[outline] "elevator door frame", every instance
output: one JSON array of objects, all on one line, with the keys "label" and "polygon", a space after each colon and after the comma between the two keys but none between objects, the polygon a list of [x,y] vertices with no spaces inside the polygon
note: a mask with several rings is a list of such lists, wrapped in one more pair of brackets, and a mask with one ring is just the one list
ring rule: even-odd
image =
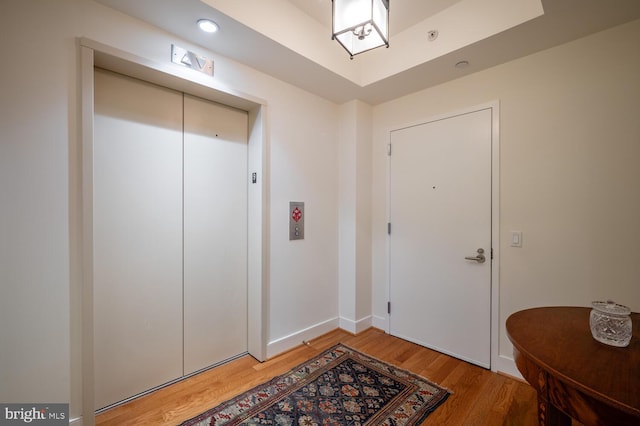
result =
[{"label": "elevator door frame", "polygon": [[82,199],[81,214],[83,231],[81,257],[78,261],[82,263],[82,281],[78,289],[72,290],[72,296],[79,299],[81,307],[78,312],[72,312],[72,327],[79,328],[81,369],[83,418],[91,425],[94,418],[93,329],[93,182],[93,112],[94,66],[136,78],[218,103],[247,111],[249,116],[248,143],[248,174],[256,173],[257,182],[249,184],[247,209],[248,213],[248,353],[261,362],[266,359],[267,337],[266,327],[267,323],[268,253],[268,167],[267,106],[266,101],[222,86],[209,76],[199,75],[192,70],[169,63],[158,63],[82,37],[80,41],[81,108],[80,135],[82,142],[81,176],[82,180]]}]

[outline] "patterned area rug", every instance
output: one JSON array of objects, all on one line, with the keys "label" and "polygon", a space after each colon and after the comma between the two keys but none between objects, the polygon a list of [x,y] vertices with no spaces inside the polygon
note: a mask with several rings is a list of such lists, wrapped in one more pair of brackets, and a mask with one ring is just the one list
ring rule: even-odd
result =
[{"label": "patterned area rug", "polygon": [[327,426],[350,425],[382,425],[395,426],[419,424],[449,396],[450,392],[421,377],[361,353],[342,344],[338,344],[325,352],[289,371],[182,424],[182,426],[237,425]]}]

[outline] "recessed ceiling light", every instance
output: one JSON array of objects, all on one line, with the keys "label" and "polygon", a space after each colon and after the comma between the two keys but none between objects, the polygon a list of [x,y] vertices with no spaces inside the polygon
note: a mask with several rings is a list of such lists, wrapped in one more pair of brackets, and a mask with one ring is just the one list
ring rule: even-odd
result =
[{"label": "recessed ceiling light", "polygon": [[461,69],[465,68],[469,66],[469,62],[465,60],[464,60],[457,62],[455,65],[456,68]]},{"label": "recessed ceiling light", "polygon": [[197,23],[200,29],[208,33],[213,33],[217,32],[219,28],[217,24],[213,21],[208,19],[201,19],[197,21]]}]

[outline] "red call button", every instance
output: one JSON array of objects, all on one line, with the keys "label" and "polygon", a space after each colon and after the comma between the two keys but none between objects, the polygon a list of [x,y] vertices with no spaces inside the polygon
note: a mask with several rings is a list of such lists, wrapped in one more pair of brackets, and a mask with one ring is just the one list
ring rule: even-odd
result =
[{"label": "red call button", "polygon": [[296,222],[297,222],[302,218],[302,214],[301,210],[297,207],[295,207],[295,208],[292,212],[292,219]]}]

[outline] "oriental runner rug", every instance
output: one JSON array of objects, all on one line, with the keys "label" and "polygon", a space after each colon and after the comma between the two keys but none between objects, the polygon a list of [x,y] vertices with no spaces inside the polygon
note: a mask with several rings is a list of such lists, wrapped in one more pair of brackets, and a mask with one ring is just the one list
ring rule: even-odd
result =
[{"label": "oriental runner rug", "polygon": [[181,426],[260,425],[307,426],[378,425],[398,426],[419,424],[449,397],[449,391],[419,376],[359,352],[344,345],[338,344],[290,371],[252,389],[182,424]]}]

